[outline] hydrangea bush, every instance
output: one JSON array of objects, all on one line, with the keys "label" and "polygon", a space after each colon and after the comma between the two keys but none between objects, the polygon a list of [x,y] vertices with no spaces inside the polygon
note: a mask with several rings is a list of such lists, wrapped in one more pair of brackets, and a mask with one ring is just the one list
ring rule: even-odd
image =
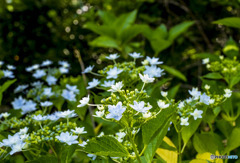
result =
[{"label": "hydrangea bush", "polygon": [[[113,62],[101,70],[95,71],[93,65],[88,66],[81,74],[88,76],[90,80],[86,86],[81,76],[73,77],[67,75],[71,68],[67,61],[59,61],[58,66],[48,59],[40,64],[35,64],[25,69],[35,79],[30,83],[19,85],[14,91],[16,97],[12,102],[12,108],[9,112],[1,113],[1,131],[0,156],[3,161],[13,160],[14,156],[18,156],[30,162],[74,162],[100,161],[105,162],[150,162],[162,158],[166,149],[177,157],[178,162],[182,162],[182,155],[194,134],[194,140],[201,141],[202,134],[197,133],[201,123],[207,123],[210,128],[211,137],[215,135],[212,123],[220,112],[222,107],[232,98],[232,86],[221,87],[216,92],[213,84],[204,81],[202,89],[194,88],[188,90],[189,98],[178,100],[174,99],[173,90],[159,89],[166,81],[163,63],[159,58],[145,57],[139,53],[130,53],[131,61],[118,62],[120,56],[116,54],[111,54],[105,58]],[[218,72],[229,86],[233,77],[226,69],[235,72],[234,67],[229,66],[229,62],[238,65],[235,58],[225,60],[220,56],[220,60],[212,62],[208,59],[204,59],[202,63],[207,64],[207,68],[215,74],[210,73],[202,78],[213,78]],[[14,78],[12,71],[15,67],[8,65],[8,70],[1,70],[4,78]],[[174,131],[176,137],[171,141],[166,135]],[[232,147],[225,147],[226,152],[231,152]],[[226,111],[225,118],[233,118]],[[156,90],[160,92],[160,96],[153,95]],[[199,151],[199,144],[194,143],[195,148]],[[214,153],[219,153],[225,151],[217,149]],[[177,145],[172,145],[175,140]]]}]

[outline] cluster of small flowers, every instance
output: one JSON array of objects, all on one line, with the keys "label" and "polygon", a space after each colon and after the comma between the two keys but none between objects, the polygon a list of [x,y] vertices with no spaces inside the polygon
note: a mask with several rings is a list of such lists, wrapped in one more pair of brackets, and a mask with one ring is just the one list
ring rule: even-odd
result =
[{"label": "cluster of small flowers", "polygon": [[220,57],[219,55],[219,60],[215,61],[210,61],[210,59],[208,58],[203,59],[202,62],[204,64],[206,64],[207,69],[210,71],[214,72],[218,72],[222,74],[233,76],[237,74],[240,69],[240,64],[236,57],[232,58],[234,59],[226,58],[222,55]]},{"label": "cluster of small flowers", "polygon": [[110,54],[109,56],[105,57],[110,60],[113,60],[114,64],[115,65],[110,65],[104,68],[103,70],[98,70],[99,74],[93,72],[93,70],[94,66],[90,66],[86,68],[83,72],[84,73],[90,73],[97,76],[101,76],[104,78],[102,82],[97,79],[94,78],[91,82],[88,83],[88,85],[87,89],[91,89],[98,86],[99,85],[104,89],[108,88],[112,86],[116,83],[120,81],[124,83],[131,83],[139,80],[138,76],[139,72],[141,74],[147,75],[151,78],[158,77],[158,78],[162,76],[163,74],[163,69],[162,69],[156,66],[161,64],[164,62],[158,61],[160,59],[155,57],[151,58],[147,56],[147,58],[142,62],[142,66],[136,67],[136,59],[144,57],[139,54],[141,53],[131,53],[128,55],[134,58],[134,62],[130,62],[116,63],[115,59],[119,58],[119,55],[115,54]]},{"label": "cluster of small flowers", "polygon": [[[15,78],[15,74],[14,76],[13,71],[14,69],[15,71],[16,67],[12,65],[6,65],[6,69],[0,71],[4,72],[3,73],[3,77],[6,78],[11,78],[9,79]],[[4,62],[2,61],[0,61],[0,67],[1,69],[4,64]]]}]

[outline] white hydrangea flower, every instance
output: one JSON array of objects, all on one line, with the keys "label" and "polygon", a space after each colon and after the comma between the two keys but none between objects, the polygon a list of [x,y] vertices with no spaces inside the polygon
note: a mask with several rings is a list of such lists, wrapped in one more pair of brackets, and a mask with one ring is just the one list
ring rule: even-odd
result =
[{"label": "white hydrangea flower", "polygon": [[120,57],[118,54],[111,54],[108,56],[105,57],[110,60],[114,60]]},{"label": "white hydrangea flower", "polygon": [[1,115],[2,117],[7,118],[10,116],[10,113],[6,112],[5,113],[1,113]]},{"label": "white hydrangea flower", "polygon": [[17,68],[15,66],[11,65],[7,65],[7,69],[11,70],[15,70]]},{"label": "white hydrangea flower", "polygon": [[194,118],[195,121],[197,118],[202,118],[202,115],[203,111],[201,110],[195,109],[193,113],[190,113],[190,116],[191,114]]},{"label": "white hydrangea flower", "polygon": [[163,62],[161,61],[157,61],[160,59],[158,58],[154,58],[156,57],[151,58],[147,56],[146,60],[152,65],[156,65],[163,64]]},{"label": "white hydrangea flower", "polygon": [[111,112],[107,115],[106,116],[107,119],[112,119],[112,118],[118,121],[122,118],[122,115],[125,111],[126,109],[127,108],[122,106],[122,102],[118,102],[117,105],[108,105],[108,111]]},{"label": "white hydrangea flower", "polygon": [[151,65],[153,66],[145,66],[146,70],[142,73],[147,74],[150,76],[148,77],[160,77],[164,74],[163,73],[164,70],[155,66],[156,65]]},{"label": "white hydrangea flower", "polygon": [[65,111],[61,111],[55,112],[55,115],[61,118],[70,118],[75,117],[78,115],[73,111],[75,110],[69,110],[69,109]]},{"label": "white hydrangea flower", "polygon": [[209,105],[210,97],[204,93],[200,96],[200,101],[198,101],[207,105]]},{"label": "white hydrangea flower", "polygon": [[161,91],[161,95],[164,97],[167,97],[168,93],[168,92]]},{"label": "white hydrangea flower", "polygon": [[205,64],[209,63],[210,60],[208,59],[210,58],[206,58],[202,60],[202,64]]},{"label": "white hydrangea flower", "polygon": [[78,139],[78,136],[74,136],[72,135],[68,132],[63,132],[58,136],[55,137],[60,141],[60,142],[65,143],[69,145],[76,144],[78,144],[77,137]]},{"label": "white hydrangea flower", "polygon": [[229,89],[224,89],[225,92],[224,97],[228,98],[231,97],[232,93],[233,92]]},{"label": "white hydrangea flower", "polygon": [[199,99],[200,95],[201,97],[201,92],[197,90],[199,89],[197,88],[192,88],[192,90],[188,90],[189,94],[193,96],[191,97],[194,97],[195,100]]},{"label": "white hydrangea flower", "polygon": [[92,116],[99,117],[103,117],[105,112],[104,110],[100,111],[96,111],[96,115],[94,115]]},{"label": "white hydrangea flower", "polygon": [[145,106],[145,102],[144,101],[140,101],[139,103],[136,101],[134,101],[134,105],[129,104],[130,108],[131,107],[138,112],[144,113],[151,109],[153,107],[150,105],[146,107]]},{"label": "white hydrangea flower", "polygon": [[112,85],[110,90],[107,91],[113,92],[117,92],[121,90],[123,86],[122,80],[121,82],[118,82],[114,85]]},{"label": "white hydrangea flower", "polygon": [[84,141],[80,144],[78,144],[79,146],[84,147],[88,144],[86,143],[88,142]]},{"label": "white hydrangea flower", "polygon": [[129,53],[129,57],[130,56],[135,59],[142,58],[143,57],[140,53],[132,52],[134,53]]},{"label": "white hydrangea flower", "polygon": [[180,125],[184,126],[188,126],[189,124],[188,119],[190,118],[186,117],[186,118],[181,117],[180,121],[181,119],[181,121]]},{"label": "white hydrangea flower", "polygon": [[87,97],[83,97],[81,101],[80,99],[80,104],[76,107],[82,107],[88,104],[90,99],[89,94]]},{"label": "white hydrangea flower", "polygon": [[141,77],[142,82],[146,83],[150,83],[154,82],[155,78],[150,78],[148,74],[141,75],[139,72],[140,79]]},{"label": "white hydrangea flower", "polygon": [[164,109],[170,106],[168,105],[170,104],[165,104],[165,102],[161,100],[160,99],[157,103],[159,107],[160,108]]},{"label": "white hydrangea flower", "polygon": [[19,143],[15,144],[12,146],[11,147],[12,150],[10,151],[10,155],[13,155],[14,153],[22,151],[26,145],[26,143],[25,143],[21,141],[22,142],[17,142]]},{"label": "white hydrangea flower", "polygon": [[70,65],[67,61],[66,61],[59,61],[58,64],[66,68],[71,66]]},{"label": "white hydrangea flower", "polygon": [[91,65],[86,68],[85,69],[82,73],[88,73],[92,72],[92,71],[94,67],[94,64],[92,67]]},{"label": "white hydrangea flower", "polygon": [[144,112],[146,113],[142,113],[143,117],[144,118],[148,118],[152,116],[152,113],[150,112]]},{"label": "white hydrangea flower", "polygon": [[105,78],[109,79],[114,78],[112,79],[117,79],[118,75],[119,74],[124,70],[121,70],[116,67],[113,68],[111,68],[107,73],[108,76]]},{"label": "white hydrangea flower", "polygon": [[42,62],[41,66],[48,66],[52,64],[52,61],[48,60],[46,60]]},{"label": "white hydrangea flower", "polygon": [[96,87],[99,83],[100,85],[100,81],[99,80],[94,78],[93,81],[89,82],[88,85],[87,89],[90,89]]},{"label": "white hydrangea flower", "polygon": [[72,128],[71,130],[73,133],[78,134],[84,134],[88,132],[84,131],[85,127],[77,127],[73,130]]},{"label": "white hydrangea flower", "polygon": [[104,84],[101,84],[101,86],[106,87],[110,87],[115,84],[115,83],[114,79],[113,81],[104,81]]}]

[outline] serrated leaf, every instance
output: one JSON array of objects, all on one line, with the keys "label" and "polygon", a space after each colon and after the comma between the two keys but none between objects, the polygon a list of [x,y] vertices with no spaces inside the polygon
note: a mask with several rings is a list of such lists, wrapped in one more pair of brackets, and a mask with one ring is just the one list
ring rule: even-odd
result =
[{"label": "serrated leaf", "polygon": [[220,19],[218,20],[213,22],[213,24],[217,24],[229,26],[229,27],[240,28],[240,18],[238,17],[229,17],[227,18]]},{"label": "serrated leaf", "polygon": [[187,81],[187,78],[179,71],[173,68],[166,65],[161,65],[162,68],[169,73],[175,76],[184,81]]},{"label": "serrated leaf", "polygon": [[102,156],[119,157],[124,157],[129,156],[129,154],[125,147],[114,138],[110,136],[103,136],[101,137],[97,137],[89,141],[87,145],[86,145],[84,150],[89,153],[91,153]]},{"label": "serrated leaf", "polygon": [[188,21],[184,22],[175,26],[170,29],[169,34],[168,40],[171,41],[175,40],[179,35],[186,31],[189,27],[193,25],[195,23],[192,21]]}]

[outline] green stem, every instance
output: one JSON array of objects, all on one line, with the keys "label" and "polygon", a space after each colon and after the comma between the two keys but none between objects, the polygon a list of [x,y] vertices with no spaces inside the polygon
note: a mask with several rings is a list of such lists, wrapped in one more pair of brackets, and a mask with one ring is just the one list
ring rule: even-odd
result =
[{"label": "green stem", "polygon": [[51,144],[49,142],[49,145],[55,156],[58,158],[57,154]]},{"label": "green stem", "polygon": [[181,163],[182,161],[181,148],[181,132],[178,132],[178,150],[179,148],[178,155],[178,163]]},{"label": "green stem", "polygon": [[144,82],[140,92],[143,91],[145,84]]},{"label": "green stem", "polygon": [[133,147],[134,152],[136,156],[139,163],[142,163],[137,149],[136,147],[136,143],[135,145],[133,138],[132,140],[132,134],[130,130],[128,130],[128,135],[131,143]]}]

